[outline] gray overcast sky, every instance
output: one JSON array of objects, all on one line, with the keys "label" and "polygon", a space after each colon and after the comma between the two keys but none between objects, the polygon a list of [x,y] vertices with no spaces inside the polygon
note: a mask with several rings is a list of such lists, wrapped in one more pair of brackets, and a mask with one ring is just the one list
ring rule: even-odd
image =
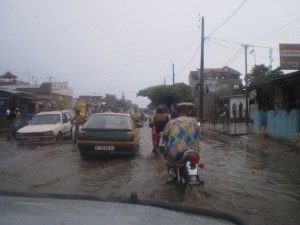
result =
[{"label": "gray overcast sky", "polygon": [[205,68],[219,68],[228,66],[242,73],[242,79],[245,73],[244,53],[241,44],[255,45],[249,48],[249,52],[254,49],[254,53],[248,55],[248,67],[250,72],[255,63],[269,65],[269,47],[273,47],[273,68],[279,67],[279,43],[300,43],[300,0],[150,0],[0,0],[0,74],[10,71],[21,79],[33,83],[36,78],[38,83],[49,81],[49,77],[53,77],[52,81],[67,81],[74,90],[75,97],[79,95],[97,95],[114,94],[120,99],[123,91],[127,100],[131,100],[141,107],[145,107],[149,102],[147,98],[135,97],[138,91],[147,87],[162,84],[165,78],[167,84],[172,84],[172,63],[175,63],[175,82],[184,82],[188,84],[188,73],[200,67],[200,51],[196,51],[200,45],[201,30],[200,29],[199,14],[205,18],[205,36],[209,36],[205,44]]}]

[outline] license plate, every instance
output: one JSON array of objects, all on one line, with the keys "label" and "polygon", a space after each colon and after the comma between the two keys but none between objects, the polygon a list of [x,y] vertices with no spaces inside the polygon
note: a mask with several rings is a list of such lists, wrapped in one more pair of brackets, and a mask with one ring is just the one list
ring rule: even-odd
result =
[{"label": "license plate", "polygon": [[113,146],[95,146],[95,150],[108,151],[115,150],[115,147]]},{"label": "license plate", "polygon": [[32,142],[37,142],[41,139],[37,138],[28,138],[27,141]]}]

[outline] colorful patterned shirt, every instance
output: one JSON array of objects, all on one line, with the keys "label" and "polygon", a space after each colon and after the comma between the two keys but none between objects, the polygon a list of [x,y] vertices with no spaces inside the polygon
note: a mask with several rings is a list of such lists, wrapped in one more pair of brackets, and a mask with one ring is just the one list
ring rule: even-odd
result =
[{"label": "colorful patterned shirt", "polygon": [[197,121],[193,118],[185,116],[183,116],[170,120],[163,131],[164,139],[168,139],[166,146],[166,152],[170,152],[168,151],[175,149],[181,152],[182,152],[188,149],[192,149],[195,150],[200,151],[200,126],[199,126]]}]

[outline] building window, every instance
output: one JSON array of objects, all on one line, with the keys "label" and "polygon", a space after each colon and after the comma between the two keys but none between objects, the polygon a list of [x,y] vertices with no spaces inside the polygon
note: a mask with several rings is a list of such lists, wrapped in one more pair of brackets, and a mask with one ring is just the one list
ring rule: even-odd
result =
[{"label": "building window", "polygon": [[234,84],[233,87],[233,89],[239,89],[239,85],[238,84]]}]

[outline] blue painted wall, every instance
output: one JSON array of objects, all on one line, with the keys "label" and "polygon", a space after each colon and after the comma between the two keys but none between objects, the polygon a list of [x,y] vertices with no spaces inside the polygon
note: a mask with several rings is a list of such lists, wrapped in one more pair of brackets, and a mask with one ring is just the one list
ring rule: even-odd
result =
[{"label": "blue painted wall", "polygon": [[262,127],[267,127],[267,112],[260,110],[258,110],[253,113],[253,125],[254,131],[260,131],[258,130]]},{"label": "blue painted wall", "polygon": [[294,109],[289,111],[283,110],[269,111],[265,112],[261,110],[256,111],[254,114],[254,131],[258,131],[260,127],[267,127],[268,133],[270,137],[275,138],[282,138],[295,137],[298,135],[296,134],[300,132],[300,110],[298,109]]}]

